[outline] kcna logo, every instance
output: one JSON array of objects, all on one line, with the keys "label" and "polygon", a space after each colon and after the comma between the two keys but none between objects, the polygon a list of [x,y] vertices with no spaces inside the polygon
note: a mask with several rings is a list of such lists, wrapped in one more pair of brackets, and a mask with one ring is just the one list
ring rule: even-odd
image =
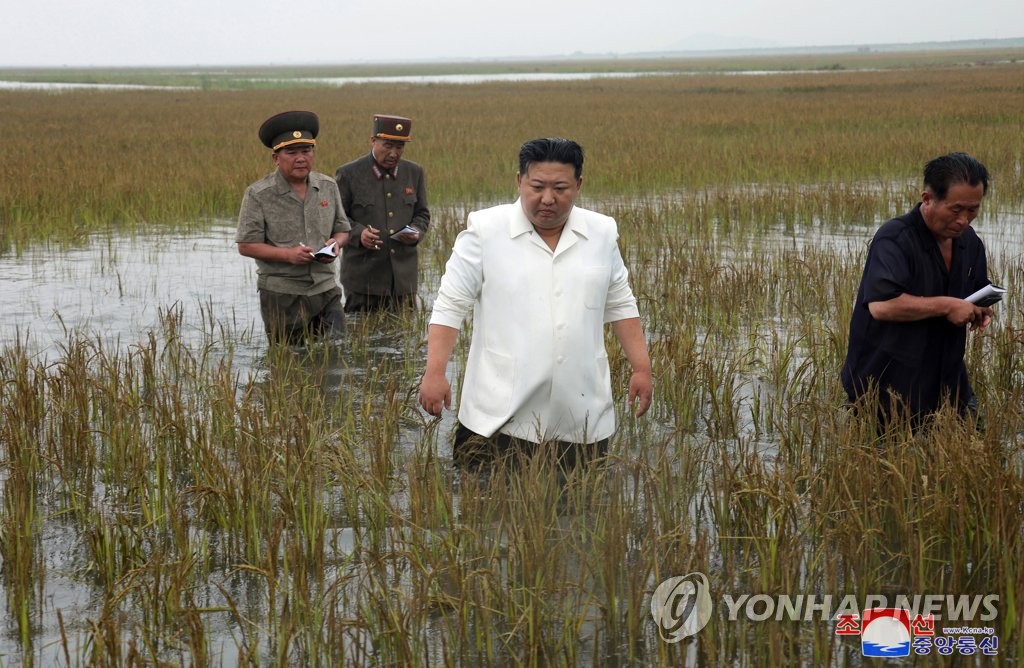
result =
[{"label": "kcna logo", "polygon": [[[882,657],[896,657],[909,656],[913,634],[910,613],[902,608],[871,608],[864,611],[857,629],[857,614],[841,615],[836,631],[836,635],[852,635],[860,633],[862,641],[862,652],[863,656]],[[921,635],[934,633],[934,620],[930,614],[926,620],[919,615],[914,620],[913,628]]]},{"label": "kcna logo", "polygon": [[653,592],[651,602],[651,612],[663,641],[670,643],[677,642],[700,631],[710,620],[712,612],[712,605],[707,578],[701,573],[695,572],[682,576],[672,577],[662,582]]},{"label": "kcna logo", "polygon": [[963,656],[995,656],[999,649],[999,640],[992,627],[944,627],[937,635],[934,614],[917,614],[912,617],[910,611],[901,607],[865,609],[862,617],[855,613],[841,614],[837,616],[835,635],[861,635],[862,655],[872,657],[905,657],[910,655],[912,648],[915,655],[930,655],[933,651],[940,656],[949,656],[955,652]]}]

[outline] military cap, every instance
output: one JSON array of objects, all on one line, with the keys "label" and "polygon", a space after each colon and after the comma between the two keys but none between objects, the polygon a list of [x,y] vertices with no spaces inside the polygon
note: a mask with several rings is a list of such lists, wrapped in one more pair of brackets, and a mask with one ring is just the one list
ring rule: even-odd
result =
[{"label": "military cap", "polygon": [[407,142],[411,140],[411,120],[405,117],[376,114],[373,121],[373,137],[382,139]]},{"label": "military cap", "polygon": [[315,113],[308,111],[287,111],[272,116],[263,123],[259,130],[259,138],[263,144],[275,151],[286,146],[296,144],[306,144],[315,145],[315,139],[319,131],[319,119]]}]

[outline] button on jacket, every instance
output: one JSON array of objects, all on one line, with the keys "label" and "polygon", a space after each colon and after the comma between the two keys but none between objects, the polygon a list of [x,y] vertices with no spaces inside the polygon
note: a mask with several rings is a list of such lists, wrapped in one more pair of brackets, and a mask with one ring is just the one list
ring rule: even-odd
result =
[{"label": "button on jacket", "polygon": [[611,436],[615,427],[608,360],[604,344],[604,324],[640,315],[617,244],[617,226],[613,218],[577,207],[573,208],[554,251],[536,234],[519,201],[469,214],[467,228],[458,235],[433,307],[431,323],[458,329],[471,309],[473,313],[472,341],[459,404],[459,421],[473,431],[488,437],[498,431],[534,442],[553,439],[587,444]]},{"label": "button on jacket", "polygon": [[[409,224],[419,230],[421,242],[430,224],[430,216],[422,166],[407,160],[400,160],[395,176],[378,179],[373,169],[374,163],[371,153],[356,160],[341,166],[335,174],[344,208],[352,224],[352,231],[342,256],[341,279],[346,292],[373,295],[399,295],[414,294],[417,289],[418,266],[417,247],[390,240],[390,236]],[[382,245],[379,250],[365,249],[360,242],[360,235],[367,225],[380,231]]]}]

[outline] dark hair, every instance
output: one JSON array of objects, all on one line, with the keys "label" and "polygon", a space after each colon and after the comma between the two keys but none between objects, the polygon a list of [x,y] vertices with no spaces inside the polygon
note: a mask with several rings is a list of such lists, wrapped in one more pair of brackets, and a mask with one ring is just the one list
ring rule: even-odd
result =
[{"label": "dark hair", "polygon": [[989,175],[985,165],[966,153],[960,152],[954,152],[934,159],[926,164],[924,170],[924,185],[931,189],[937,199],[941,201],[945,199],[951,186],[962,183],[972,186],[983,185],[983,194],[987,193]]},{"label": "dark hair", "polygon": [[524,176],[531,164],[541,162],[554,162],[573,165],[575,178],[579,179],[582,174],[584,158],[583,148],[574,141],[562,138],[538,138],[526,142],[521,146],[519,154],[519,173]]}]

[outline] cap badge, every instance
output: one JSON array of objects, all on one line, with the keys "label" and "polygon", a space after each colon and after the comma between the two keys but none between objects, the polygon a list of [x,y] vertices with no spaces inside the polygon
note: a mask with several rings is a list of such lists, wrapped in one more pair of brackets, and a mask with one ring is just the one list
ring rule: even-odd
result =
[{"label": "cap badge", "polygon": [[302,134],[301,131],[300,131],[297,130],[292,133],[293,138],[301,138]]},{"label": "cap badge", "polygon": [[398,122],[395,126],[396,130],[398,131],[402,131],[404,128],[403,124],[399,123]]}]

